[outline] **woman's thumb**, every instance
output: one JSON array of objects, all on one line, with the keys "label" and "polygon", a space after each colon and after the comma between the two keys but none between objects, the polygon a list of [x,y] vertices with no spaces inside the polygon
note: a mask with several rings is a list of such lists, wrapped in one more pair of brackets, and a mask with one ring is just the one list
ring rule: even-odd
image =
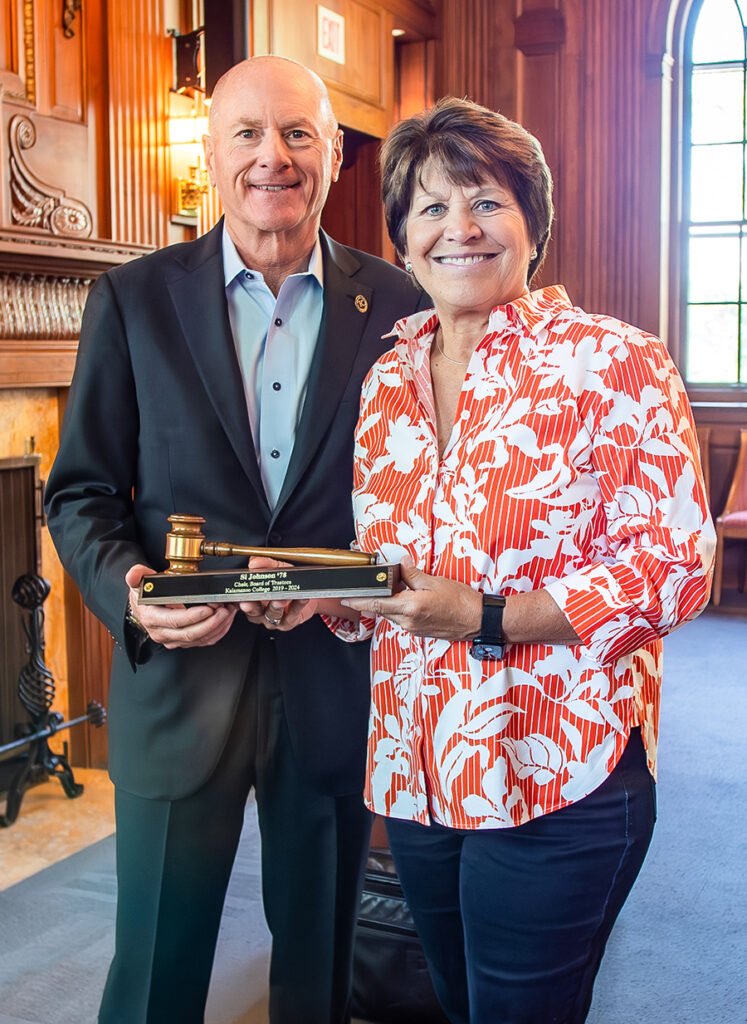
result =
[{"label": "woman's thumb", "polygon": [[404,554],[401,559],[400,568],[402,580],[412,589],[417,589],[419,577],[422,575],[421,570],[416,567],[412,558],[409,554]]}]

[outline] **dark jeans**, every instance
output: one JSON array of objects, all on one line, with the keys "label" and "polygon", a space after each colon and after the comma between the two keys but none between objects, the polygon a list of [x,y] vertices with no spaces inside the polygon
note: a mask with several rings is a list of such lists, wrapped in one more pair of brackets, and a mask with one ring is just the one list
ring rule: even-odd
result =
[{"label": "dark jeans", "polygon": [[608,936],[640,869],[649,845],[655,820],[655,785],[648,771],[639,729],[634,729],[617,768],[595,792],[571,805],[512,829],[460,830],[387,818],[386,825],[395,864],[423,944],[437,995],[453,1024],[582,1024],[588,1015],[593,986]]}]

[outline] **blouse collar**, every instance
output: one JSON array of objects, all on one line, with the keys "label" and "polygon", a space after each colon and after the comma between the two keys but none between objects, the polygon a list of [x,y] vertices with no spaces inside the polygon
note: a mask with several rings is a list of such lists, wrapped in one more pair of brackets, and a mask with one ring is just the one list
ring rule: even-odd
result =
[{"label": "blouse collar", "polygon": [[[526,294],[507,304],[497,306],[491,311],[485,335],[494,335],[521,324],[529,335],[535,336],[562,313],[573,308],[565,289],[562,285],[552,285]],[[400,319],[386,337],[396,336],[401,342],[425,343],[438,325],[438,317],[434,308]]]}]

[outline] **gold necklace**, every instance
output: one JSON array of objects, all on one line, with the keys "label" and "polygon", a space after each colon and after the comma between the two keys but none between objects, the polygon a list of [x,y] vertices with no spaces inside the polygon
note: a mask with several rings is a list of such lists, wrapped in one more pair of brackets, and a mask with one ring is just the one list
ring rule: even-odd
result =
[{"label": "gold necklace", "polygon": [[438,350],[443,357],[452,364],[464,366],[469,364],[470,360],[464,361],[456,360],[448,356],[444,351],[440,342],[439,337],[441,331],[440,326],[437,330],[435,338]]}]

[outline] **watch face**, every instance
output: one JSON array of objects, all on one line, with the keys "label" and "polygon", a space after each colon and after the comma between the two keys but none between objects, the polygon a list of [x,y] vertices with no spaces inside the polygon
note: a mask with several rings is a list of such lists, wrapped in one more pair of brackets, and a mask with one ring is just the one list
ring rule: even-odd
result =
[{"label": "watch face", "polygon": [[487,641],[475,640],[472,644],[470,650],[471,657],[481,660],[494,660],[499,661],[503,660],[505,651],[505,644]]}]

